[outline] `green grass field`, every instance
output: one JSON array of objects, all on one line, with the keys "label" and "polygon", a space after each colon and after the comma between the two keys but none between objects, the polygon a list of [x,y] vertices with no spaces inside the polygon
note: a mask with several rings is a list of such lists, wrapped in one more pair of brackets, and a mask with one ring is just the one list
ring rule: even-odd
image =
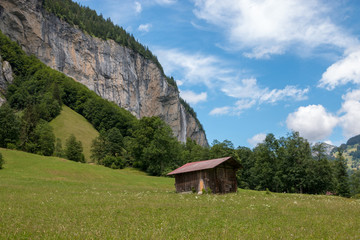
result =
[{"label": "green grass field", "polygon": [[90,158],[91,154],[90,152],[92,140],[99,135],[96,129],[83,117],[68,107],[63,104],[61,114],[49,123],[53,127],[56,138],[60,138],[62,143],[62,147],[65,148],[66,139],[72,134],[74,134],[76,138],[82,142],[83,150],[85,158],[87,162],[91,162]]},{"label": "green grass field", "polygon": [[133,169],[114,170],[100,166],[78,163],[53,157],[45,157],[12,150],[0,149],[6,162],[3,170],[0,170],[0,239],[360,239],[360,200],[348,199],[338,197],[291,194],[278,194],[244,190],[239,190],[237,194],[214,195],[176,194],[174,190],[174,180],[170,178],[152,177]]}]

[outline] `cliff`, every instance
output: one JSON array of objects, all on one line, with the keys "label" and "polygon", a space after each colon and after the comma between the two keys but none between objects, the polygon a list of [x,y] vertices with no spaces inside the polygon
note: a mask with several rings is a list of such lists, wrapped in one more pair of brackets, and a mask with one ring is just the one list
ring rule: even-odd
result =
[{"label": "cliff", "polygon": [[13,81],[13,72],[10,63],[6,61],[3,61],[1,55],[0,58],[0,106],[5,102],[5,98],[4,96],[6,92],[6,90],[9,84],[11,84]]},{"label": "cliff", "polygon": [[165,77],[156,64],[130,49],[120,45],[112,40],[103,40],[89,35],[61,20],[43,9],[39,0],[1,0],[0,5],[0,30],[16,42],[29,54],[33,54],[50,67],[62,72],[88,87],[102,97],[128,110],[138,118],[146,116],[158,116],[170,125],[176,137],[183,142],[189,137],[202,146],[208,145],[205,133],[192,115],[188,113],[180,102],[179,93],[175,88],[168,84]]}]

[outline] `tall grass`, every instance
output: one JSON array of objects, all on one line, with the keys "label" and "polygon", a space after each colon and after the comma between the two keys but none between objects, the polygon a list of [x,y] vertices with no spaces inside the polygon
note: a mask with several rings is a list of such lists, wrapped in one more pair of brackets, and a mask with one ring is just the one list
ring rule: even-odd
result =
[{"label": "tall grass", "polygon": [[133,169],[114,170],[100,166],[83,164],[52,157],[46,157],[15,151],[0,149],[6,161],[5,168],[0,171],[0,239],[360,239],[360,201],[331,196],[323,196],[291,194],[280,194],[243,190],[239,190],[236,194],[215,195],[175,194],[174,189],[174,180],[170,178],[152,177]]}]

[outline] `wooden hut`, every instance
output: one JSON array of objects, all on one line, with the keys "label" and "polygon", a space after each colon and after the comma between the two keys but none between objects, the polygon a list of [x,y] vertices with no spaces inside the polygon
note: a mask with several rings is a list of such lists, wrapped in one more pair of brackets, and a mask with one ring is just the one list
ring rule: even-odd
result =
[{"label": "wooden hut", "polygon": [[175,179],[175,186],[177,192],[194,192],[202,193],[203,188],[206,190],[211,189],[211,193],[228,193],[237,191],[237,187],[236,172],[242,166],[238,162],[231,157],[222,158],[202,161],[188,163],[167,174],[169,175],[174,175]]}]

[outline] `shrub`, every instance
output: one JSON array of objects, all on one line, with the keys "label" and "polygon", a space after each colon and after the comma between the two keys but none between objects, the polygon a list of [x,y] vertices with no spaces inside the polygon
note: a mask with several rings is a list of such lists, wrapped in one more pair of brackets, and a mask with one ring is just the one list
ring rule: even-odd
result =
[{"label": "shrub", "polygon": [[13,150],[17,148],[16,144],[12,143],[7,143],[6,148],[10,149],[14,149]]},{"label": "shrub", "polygon": [[109,155],[107,155],[100,163],[100,164],[113,169],[123,169],[125,165],[123,159],[121,157],[117,156],[117,157]]},{"label": "shrub", "polygon": [[0,154],[0,169],[4,168],[3,167],[3,165],[5,162],[1,153]]},{"label": "shrub", "polygon": [[353,196],[353,198],[358,199],[360,199],[360,193],[356,194]]},{"label": "shrub", "polygon": [[209,188],[203,188],[202,190],[202,194],[211,194],[212,192],[213,191]]}]

